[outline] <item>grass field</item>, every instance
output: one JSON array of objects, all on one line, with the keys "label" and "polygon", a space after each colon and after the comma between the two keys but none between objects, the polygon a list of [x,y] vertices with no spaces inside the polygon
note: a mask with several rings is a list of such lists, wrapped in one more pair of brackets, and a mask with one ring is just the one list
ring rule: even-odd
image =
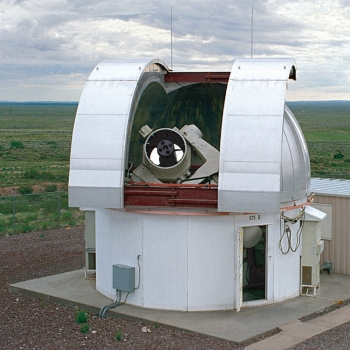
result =
[{"label": "grass field", "polygon": [[27,104],[11,104],[4,103],[0,105],[0,150],[1,164],[0,181],[1,187],[11,186],[32,185],[39,183],[56,183],[61,185],[63,190],[67,188],[71,136],[77,104],[41,104],[37,103]]},{"label": "grass field", "polygon": [[[73,103],[0,103],[0,157],[1,161],[0,172],[0,233],[24,232],[31,230],[39,230],[57,226],[58,210],[60,214],[60,225],[73,225],[82,223],[83,216],[78,209],[68,207],[66,190],[68,183],[70,148],[72,132],[77,105]],[[341,101],[325,102],[288,102],[289,106],[298,120],[304,133],[307,142],[310,155],[312,176],[323,177],[333,177],[350,179],[350,101]],[[57,194],[50,194],[44,202],[43,195],[34,195],[30,192],[55,192],[58,188],[61,192],[61,204],[57,200]],[[16,193],[23,193],[27,196],[18,196],[14,202],[11,195],[14,188]],[[13,213],[13,204],[16,208],[16,214]]]},{"label": "grass field", "polygon": [[[84,215],[76,208],[68,208],[68,200],[67,189],[69,168],[70,146],[73,127],[77,104],[25,103],[27,104],[0,103],[0,157],[1,161],[0,182],[0,233],[26,232],[36,230],[41,230],[61,226],[69,226],[83,223]],[[17,196],[11,197],[12,192]],[[16,194],[26,194],[22,196]]]},{"label": "grass field", "polygon": [[333,177],[350,179],[350,101],[319,101],[317,102],[290,102],[288,104],[296,117],[303,131],[307,143],[310,156],[311,168],[311,174],[315,177]]}]

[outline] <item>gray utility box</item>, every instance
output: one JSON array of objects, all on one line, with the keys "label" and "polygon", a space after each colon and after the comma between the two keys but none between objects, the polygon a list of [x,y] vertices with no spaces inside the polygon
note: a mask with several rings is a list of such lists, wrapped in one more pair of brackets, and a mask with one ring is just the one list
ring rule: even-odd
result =
[{"label": "gray utility box", "polygon": [[133,292],[135,288],[135,268],[133,267],[120,264],[115,264],[117,265],[113,265],[113,287],[114,289],[126,292]]}]

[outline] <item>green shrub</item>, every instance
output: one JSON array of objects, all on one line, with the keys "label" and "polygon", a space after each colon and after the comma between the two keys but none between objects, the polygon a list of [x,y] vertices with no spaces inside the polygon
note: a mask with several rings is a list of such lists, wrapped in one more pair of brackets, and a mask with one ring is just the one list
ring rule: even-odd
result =
[{"label": "green shrub", "polygon": [[57,192],[57,185],[55,184],[49,184],[51,185],[46,185],[45,188],[45,192]]},{"label": "green shrub", "polygon": [[77,224],[76,220],[71,220],[68,222],[69,226],[76,226]]},{"label": "green shrub", "polygon": [[55,181],[56,179],[56,177],[52,172],[44,170],[45,171],[39,171],[33,168],[30,168],[23,173],[23,178],[28,179],[44,180],[49,181]]},{"label": "green shrub", "polygon": [[28,214],[26,217],[26,221],[27,220],[29,221],[27,222],[34,221],[38,220],[38,214],[36,213],[30,213],[32,214]]},{"label": "green shrub", "polygon": [[23,224],[24,225],[20,225],[16,228],[16,232],[25,233],[33,231],[33,227],[31,225]]},{"label": "green shrub", "polygon": [[75,318],[76,322],[80,324],[86,323],[88,321],[89,315],[83,310],[81,310],[76,313]]},{"label": "green shrub", "polygon": [[88,332],[90,327],[89,324],[85,323],[81,325],[80,330],[82,333],[86,333]]},{"label": "green shrub", "polygon": [[344,155],[340,153],[336,153],[338,154],[334,154],[333,158],[334,156],[334,159],[343,159],[344,157]]},{"label": "green shrub", "polygon": [[72,213],[70,212],[65,212],[63,213],[62,214],[62,218],[64,221],[68,221],[71,220],[72,216]]},{"label": "green shrub", "polygon": [[10,148],[15,149],[23,149],[24,147],[23,143],[19,141],[11,141],[10,144]]},{"label": "green shrub", "polygon": [[48,171],[43,171],[39,173],[39,179],[49,181],[55,181],[56,179],[56,177],[52,172]]},{"label": "green shrub", "polygon": [[122,338],[122,332],[123,331],[119,330],[118,331],[116,334],[116,340],[120,341]]},{"label": "green shrub", "polygon": [[22,195],[32,194],[33,192],[33,190],[31,186],[23,185],[18,188],[18,192]]},{"label": "green shrub", "polygon": [[33,168],[29,168],[31,169],[26,170],[23,175],[24,178],[27,179],[34,179],[38,178],[39,174],[39,172],[35,169]]}]

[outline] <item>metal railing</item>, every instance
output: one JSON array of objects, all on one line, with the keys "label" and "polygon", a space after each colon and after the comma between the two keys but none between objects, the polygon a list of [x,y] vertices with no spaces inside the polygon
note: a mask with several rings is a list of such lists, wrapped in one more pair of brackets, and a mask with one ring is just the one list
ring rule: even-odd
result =
[{"label": "metal railing", "polygon": [[58,228],[83,224],[85,214],[76,208],[68,208],[68,191],[44,192],[29,194],[15,194],[13,190],[12,196],[0,196],[0,234],[6,234],[23,233],[31,231],[40,231],[48,229]]}]

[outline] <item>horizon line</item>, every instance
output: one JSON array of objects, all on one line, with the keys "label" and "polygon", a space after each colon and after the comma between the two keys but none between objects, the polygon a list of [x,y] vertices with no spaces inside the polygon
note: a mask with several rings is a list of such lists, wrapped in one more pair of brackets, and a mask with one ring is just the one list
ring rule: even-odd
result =
[{"label": "horizon line", "polygon": [[[0,100],[0,104],[12,103],[19,104],[48,104],[78,104],[79,102],[80,101],[75,101],[55,100],[36,100],[18,101],[4,100]],[[324,99],[316,100],[310,99],[312,100],[288,100],[284,101],[287,103],[292,102],[350,102],[350,99]]]}]

